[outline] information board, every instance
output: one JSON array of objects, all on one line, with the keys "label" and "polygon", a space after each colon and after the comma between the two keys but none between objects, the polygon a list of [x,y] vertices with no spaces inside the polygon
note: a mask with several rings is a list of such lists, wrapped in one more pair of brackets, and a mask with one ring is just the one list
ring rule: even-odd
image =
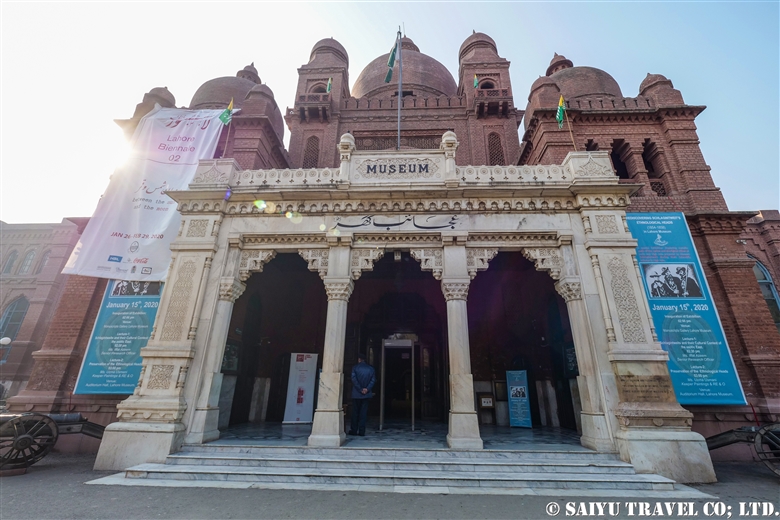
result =
[{"label": "information board", "polygon": [[110,280],[107,286],[89,344],[86,351],[75,389],[73,394],[132,394],[138,382],[141,370],[142,360],[139,350],[146,346],[151,334],[158,308],[163,282],[142,282],[115,280]]},{"label": "information board", "polygon": [[303,353],[292,353],[291,358],[287,397],[283,423],[287,424],[302,423],[311,423],[313,419],[314,393],[317,371],[317,354]]},{"label": "information board", "polygon": [[519,371],[506,371],[508,394],[508,400],[510,424],[511,427],[523,427],[532,428],[527,373],[525,370]]},{"label": "information board", "polygon": [[678,402],[685,405],[746,404],[745,398],[717,312],[683,213],[627,213],[627,221],[632,235],[638,241],[637,258],[653,321],[662,346],[669,354],[668,367]]}]

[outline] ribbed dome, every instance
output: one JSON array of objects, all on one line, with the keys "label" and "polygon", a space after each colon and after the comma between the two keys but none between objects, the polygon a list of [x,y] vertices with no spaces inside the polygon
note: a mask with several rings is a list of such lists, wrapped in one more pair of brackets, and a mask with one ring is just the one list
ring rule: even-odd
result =
[{"label": "ribbed dome", "polygon": [[256,84],[252,81],[248,79],[237,77],[223,77],[210,80],[201,85],[193,96],[189,108],[194,109],[225,108],[232,98],[236,108],[241,107],[247,94]]},{"label": "ribbed dome", "polygon": [[621,90],[618,84],[611,75],[597,68],[584,67],[573,67],[562,69],[549,76],[558,86],[565,99],[569,100],[580,97],[601,95],[619,97],[623,97]]},{"label": "ribbed dome", "polygon": [[317,58],[321,58],[325,61],[332,61],[334,65],[346,65],[348,68],[349,60],[346,49],[336,40],[332,38],[327,38],[319,41],[313,46],[310,56],[310,60],[309,63],[311,63]]},{"label": "ribbed dome", "polygon": [[492,50],[492,54],[497,54],[497,47],[495,41],[489,36],[480,32],[475,32],[467,38],[460,47],[459,54],[459,61],[463,61],[464,58],[478,49],[483,48],[488,50]]},{"label": "ribbed dome", "polygon": [[[419,52],[417,47],[409,38],[402,38],[403,77],[404,90],[413,90],[417,94],[422,92],[431,94],[453,96],[457,91],[457,85],[449,71],[439,62],[433,58]],[[387,65],[389,54],[388,52],[369,63],[360,74],[351,91],[354,97],[374,96],[383,91],[390,93],[397,91],[398,65],[397,58],[393,71],[393,78],[390,84],[384,82],[388,70]]]}]

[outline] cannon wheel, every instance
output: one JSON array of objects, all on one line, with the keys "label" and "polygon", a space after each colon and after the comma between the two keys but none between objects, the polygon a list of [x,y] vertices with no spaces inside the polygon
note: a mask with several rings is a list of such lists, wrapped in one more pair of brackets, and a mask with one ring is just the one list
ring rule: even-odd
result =
[{"label": "cannon wheel", "polygon": [[16,469],[28,467],[42,459],[54,446],[58,437],[58,426],[48,416],[37,414],[25,414],[14,418],[0,426],[0,469]]},{"label": "cannon wheel", "polygon": [[775,423],[761,427],[756,434],[754,444],[756,452],[760,460],[771,470],[776,474],[780,476],[780,423]]}]

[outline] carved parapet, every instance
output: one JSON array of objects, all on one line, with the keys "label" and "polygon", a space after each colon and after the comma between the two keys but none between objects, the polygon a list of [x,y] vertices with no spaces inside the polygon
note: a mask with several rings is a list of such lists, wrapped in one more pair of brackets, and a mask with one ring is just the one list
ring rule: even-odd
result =
[{"label": "carved parapet", "polygon": [[241,168],[235,159],[229,158],[224,159],[201,160],[198,166],[192,182],[189,187],[191,189],[211,189],[215,187],[226,187],[232,179],[242,171]]},{"label": "carved parapet", "polygon": [[308,269],[311,271],[317,271],[320,277],[324,279],[328,271],[328,267],[329,249],[301,249],[298,254],[308,262]]},{"label": "carved parapet", "polygon": [[348,280],[326,280],[324,284],[328,300],[339,300],[348,301],[354,288],[354,281],[346,279]]},{"label": "carved parapet", "polygon": [[231,276],[227,277],[223,277],[220,279],[219,292],[219,299],[225,301],[234,302],[242,295],[246,288],[246,286],[242,281],[238,280]]},{"label": "carved parapet", "polygon": [[607,152],[569,152],[563,162],[562,167],[566,169],[575,183],[579,183],[592,181],[596,181],[602,184],[605,183],[618,184],[618,178],[613,169]]},{"label": "carved parapet", "polygon": [[351,250],[351,264],[350,268],[352,280],[358,280],[363,271],[372,271],[374,262],[379,259],[384,255],[384,249],[373,248],[375,249],[355,249]]},{"label": "carved parapet", "polygon": [[276,256],[276,250],[246,250],[242,252],[239,267],[239,277],[242,282],[247,280],[253,272],[262,272],[264,265]]},{"label": "carved parapet", "polygon": [[469,286],[470,285],[468,281],[443,281],[441,285],[443,294],[446,301],[457,300],[467,301]]},{"label": "carved parapet", "polygon": [[489,261],[493,259],[498,253],[498,248],[467,248],[467,268],[470,278],[474,279],[478,271],[485,271],[488,267]]},{"label": "carved parapet", "polygon": [[425,271],[432,271],[433,275],[436,280],[440,280],[443,272],[443,251],[440,247],[435,249],[411,249],[410,252],[411,256],[421,264],[421,269]]},{"label": "carved parapet", "polygon": [[550,275],[554,280],[558,280],[561,276],[561,272],[564,266],[564,261],[559,248],[542,248],[523,248],[522,253],[525,258],[534,262],[536,270],[541,271],[549,271]]},{"label": "carved parapet", "polygon": [[354,137],[350,133],[346,133],[341,136],[340,141],[338,145],[338,149],[340,156],[340,161],[349,161],[352,154],[356,149]]},{"label": "carved parapet", "polygon": [[567,277],[556,282],[554,286],[556,290],[566,302],[582,299],[581,282],[579,278]]}]

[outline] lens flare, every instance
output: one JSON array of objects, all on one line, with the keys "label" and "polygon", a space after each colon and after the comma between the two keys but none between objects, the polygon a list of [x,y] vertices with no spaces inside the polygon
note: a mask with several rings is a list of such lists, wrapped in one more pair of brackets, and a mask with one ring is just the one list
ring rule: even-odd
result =
[{"label": "lens flare", "polygon": [[276,211],[276,204],[270,201],[266,203],[265,213],[275,213]]},{"label": "lens flare", "polygon": [[254,200],[254,205],[258,210],[262,211],[266,209],[267,205],[265,201],[263,200],[256,200],[255,202]]},{"label": "lens flare", "polygon": [[303,218],[303,217],[300,213],[296,212],[292,212],[291,215],[290,219],[294,224],[298,224],[302,222]]},{"label": "lens flare", "polygon": [[319,227],[320,231],[325,231],[326,229],[326,225],[321,223]]},{"label": "lens flare", "polygon": [[292,218],[293,214],[291,211],[287,211],[285,214],[286,218]]}]

